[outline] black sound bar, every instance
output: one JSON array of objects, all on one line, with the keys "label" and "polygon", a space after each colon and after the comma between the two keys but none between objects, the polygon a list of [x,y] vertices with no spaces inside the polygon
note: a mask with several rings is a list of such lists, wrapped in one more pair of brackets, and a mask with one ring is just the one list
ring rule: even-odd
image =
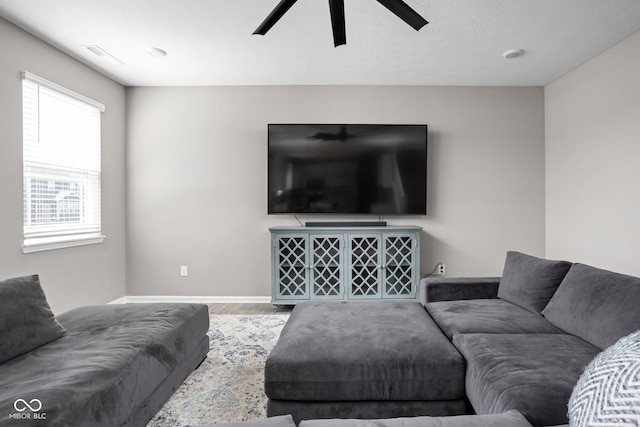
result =
[{"label": "black sound bar", "polygon": [[386,221],[339,221],[335,222],[331,221],[321,221],[319,222],[305,222],[305,227],[383,227],[387,225]]}]

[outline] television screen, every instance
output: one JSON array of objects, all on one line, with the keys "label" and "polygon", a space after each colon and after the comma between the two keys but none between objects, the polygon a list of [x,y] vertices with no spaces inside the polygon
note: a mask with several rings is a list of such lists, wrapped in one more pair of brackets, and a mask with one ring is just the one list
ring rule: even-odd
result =
[{"label": "television screen", "polygon": [[322,124],[268,124],[268,214],[298,214],[309,213],[394,215],[403,214],[426,214],[427,125]]}]

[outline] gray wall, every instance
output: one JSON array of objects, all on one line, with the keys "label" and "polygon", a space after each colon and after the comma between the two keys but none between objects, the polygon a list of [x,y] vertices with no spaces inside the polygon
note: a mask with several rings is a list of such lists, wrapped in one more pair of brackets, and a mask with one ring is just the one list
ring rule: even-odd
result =
[{"label": "gray wall", "polygon": [[[412,87],[372,87],[360,86],[328,87],[288,86],[280,87],[217,87],[127,88],[127,295],[265,296],[270,294],[270,225],[297,225],[295,217],[266,215],[267,122],[370,123],[425,123],[429,125],[429,152],[428,217],[385,218],[394,224],[414,224],[422,226],[422,272],[430,272],[437,262],[446,262],[448,276],[501,275],[506,250],[513,249],[544,257],[544,88]],[[189,266],[189,277],[179,277],[179,265]],[[322,219],[303,215],[302,220]]]},{"label": "gray wall", "polygon": [[[640,32],[544,88],[406,87],[260,87],[132,88],[126,89],[0,18],[0,201],[0,278],[38,273],[55,312],[81,305],[103,303],[128,295],[268,296],[269,292],[269,225],[297,225],[293,216],[266,216],[266,123],[275,122],[425,123],[429,125],[429,215],[425,217],[386,218],[392,224],[416,224],[423,227],[421,270],[430,271],[437,262],[446,262],[448,276],[500,274],[505,250],[514,249],[541,256],[568,259],[640,276],[639,186],[640,118]],[[22,170],[21,88],[20,73],[24,69],[103,102],[108,107],[103,116],[103,228],[107,238],[103,244],[22,255]],[[179,265],[189,265],[189,278],[179,278]],[[305,216],[301,220],[317,220],[325,218]]]},{"label": "gray wall", "polygon": [[640,275],[640,57],[640,32],[627,39],[551,84],[545,88],[546,143],[546,255],[551,258],[564,258],[634,275]]},{"label": "gray wall", "polygon": [[[0,18],[0,261],[0,279],[30,274],[39,274],[47,297],[54,311],[58,313],[80,305],[105,303],[121,297],[126,294],[125,269],[125,178],[124,155],[125,119],[125,91],[123,87]],[[102,118],[102,220],[103,232],[107,237],[103,244],[25,254],[21,250],[23,233],[22,168],[22,83],[20,73],[23,69],[101,102],[107,106]]]}]

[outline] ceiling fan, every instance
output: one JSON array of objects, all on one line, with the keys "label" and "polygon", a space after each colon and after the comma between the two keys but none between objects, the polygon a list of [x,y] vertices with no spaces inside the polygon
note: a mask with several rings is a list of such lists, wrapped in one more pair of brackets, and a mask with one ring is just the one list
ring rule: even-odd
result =
[{"label": "ceiling fan", "polygon": [[[426,20],[402,0],[376,0],[417,31],[421,29],[424,25],[429,24]],[[346,44],[344,0],[329,0],[330,13],[331,17],[334,42],[335,47]],[[298,0],[282,0],[278,4],[254,32],[253,34],[265,35],[293,5]]]}]

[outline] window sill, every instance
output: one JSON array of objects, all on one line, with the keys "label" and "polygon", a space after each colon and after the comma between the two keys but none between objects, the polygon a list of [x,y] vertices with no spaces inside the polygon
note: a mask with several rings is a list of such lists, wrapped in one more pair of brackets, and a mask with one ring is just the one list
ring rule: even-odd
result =
[{"label": "window sill", "polygon": [[60,237],[32,238],[24,241],[22,248],[23,253],[29,253],[53,250],[72,247],[85,245],[98,244],[103,242],[106,236],[99,234],[89,234],[91,235],[68,236]]}]

